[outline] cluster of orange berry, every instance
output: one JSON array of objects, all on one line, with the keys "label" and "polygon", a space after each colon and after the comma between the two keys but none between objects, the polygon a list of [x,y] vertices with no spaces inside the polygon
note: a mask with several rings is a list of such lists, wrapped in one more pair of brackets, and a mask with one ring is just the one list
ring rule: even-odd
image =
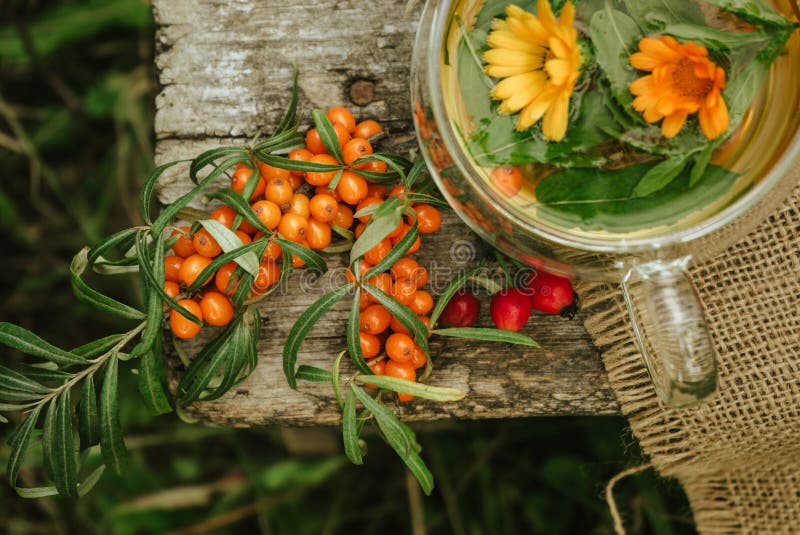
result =
[{"label": "cluster of orange berry", "polygon": [[[365,290],[360,293],[360,343],[362,354],[374,374],[416,381],[416,371],[427,364],[427,356],[415,341],[403,324]],[[430,319],[427,315],[435,305],[430,293],[422,289],[428,282],[428,271],[410,256],[420,250],[421,240],[419,235],[403,258],[399,259],[390,269],[365,281],[406,306],[430,329]],[[406,233],[413,222],[411,218],[402,222],[384,239],[364,254],[360,267],[362,275],[380,262]],[[437,208],[425,203],[413,203],[413,207],[420,234],[434,233],[441,225],[441,216]],[[386,188],[374,186],[370,195],[359,204],[358,210],[370,205],[382,203],[386,197]],[[356,236],[360,235],[371,216],[362,216],[355,232]],[[388,192],[388,197],[403,196],[406,188],[401,185]],[[399,401],[409,401],[414,397],[404,393],[398,393]],[[383,347],[386,356],[379,356]],[[350,280],[354,280],[352,273],[348,273]]]}]

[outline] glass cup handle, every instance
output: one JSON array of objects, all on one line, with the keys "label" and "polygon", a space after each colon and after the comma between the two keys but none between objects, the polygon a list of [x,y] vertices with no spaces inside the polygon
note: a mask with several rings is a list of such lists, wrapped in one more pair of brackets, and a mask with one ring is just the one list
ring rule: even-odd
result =
[{"label": "glass cup handle", "polygon": [[689,257],[673,262],[652,262],[633,266],[626,275],[622,284],[625,300],[637,342],[657,394],[664,404],[673,407],[686,407],[699,404],[713,396],[717,388],[716,352],[706,323],[702,301],[686,270]]}]

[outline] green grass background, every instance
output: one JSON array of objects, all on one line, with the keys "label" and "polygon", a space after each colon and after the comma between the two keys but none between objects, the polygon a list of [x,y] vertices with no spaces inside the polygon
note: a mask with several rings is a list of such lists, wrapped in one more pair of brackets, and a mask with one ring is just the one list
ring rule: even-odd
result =
[{"label": "green grass background", "polygon": [[[458,423],[419,428],[420,442],[438,485],[432,497],[421,499],[414,483],[409,485],[403,465],[377,437],[368,437],[370,453],[363,467],[351,467],[336,448],[315,456],[290,456],[281,429],[241,430],[195,426],[180,422],[174,414],[153,418],[139,401],[132,374],[121,375],[121,410],[132,460],[124,478],[107,474],[91,494],[77,502],[59,499],[22,500],[4,482],[0,484],[0,533],[18,534],[263,533],[311,534],[322,533],[488,533],[598,534],[614,532],[603,495],[605,483],[616,473],[643,460],[623,418],[601,417],[546,418]],[[153,100],[158,90],[153,67],[154,29],[150,4],[141,0],[35,1],[7,0],[0,2],[0,229],[2,253],[0,320],[18,323],[56,344],[69,348],[124,327],[74,301],[68,279],[68,261],[82,246],[112,232],[139,222],[136,206],[137,190],[153,161]],[[630,533],[693,533],[690,510],[678,484],[647,473],[621,482],[616,493]],[[129,302],[139,299],[135,277],[104,280],[100,289]],[[43,473],[33,450],[20,477],[25,485],[42,484]],[[0,362],[12,367],[20,356],[3,350]],[[9,449],[4,439],[0,448],[0,470],[4,471]],[[0,438],[8,435],[9,426],[0,426]]]}]

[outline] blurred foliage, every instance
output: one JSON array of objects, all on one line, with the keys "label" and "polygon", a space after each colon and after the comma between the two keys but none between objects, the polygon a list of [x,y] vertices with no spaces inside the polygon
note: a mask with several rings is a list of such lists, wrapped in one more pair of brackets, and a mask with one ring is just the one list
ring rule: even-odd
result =
[{"label": "blurred foliage", "polygon": [[[420,428],[419,435],[438,485],[431,498],[418,500],[418,486],[408,484],[403,466],[376,436],[368,439],[371,455],[365,467],[352,467],[337,450],[314,458],[288,455],[281,430],[240,430],[208,428],[179,423],[173,414],[154,419],[137,399],[134,376],[121,376],[121,411],[131,455],[128,473],[121,478],[108,473],[89,496],[76,503],[60,499],[24,500],[0,483],[0,531],[12,534],[54,534],[225,533],[244,532],[309,534],[354,531],[361,533],[408,532],[424,526],[429,533],[613,533],[603,495],[605,482],[622,469],[641,462],[641,455],[622,418],[586,417],[450,423]],[[74,346],[117,329],[113,318],[99,317],[73,299],[68,278],[68,261],[85,243],[137,222],[135,203],[138,187],[153,161],[153,104],[157,88],[153,66],[154,25],[149,4],[141,0],[28,1],[8,0],[0,3],[0,217],[5,269],[0,274],[4,300],[0,320],[18,323],[63,346]],[[678,485],[647,472],[619,483],[617,497],[630,533],[680,534],[694,532],[688,505]],[[102,290],[125,299],[135,299],[137,279],[121,277]],[[39,456],[33,451],[21,476],[25,484],[35,483]],[[4,467],[9,450],[4,440],[0,450],[0,466]],[[338,444],[337,431],[331,430],[331,444]],[[5,353],[4,363],[15,357]]]}]

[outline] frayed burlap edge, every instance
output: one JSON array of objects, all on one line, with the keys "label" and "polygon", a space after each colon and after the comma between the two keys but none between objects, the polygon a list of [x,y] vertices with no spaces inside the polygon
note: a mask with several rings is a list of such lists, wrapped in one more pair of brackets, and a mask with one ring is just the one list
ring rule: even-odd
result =
[{"label": "frayed burlap edge", "polygon": [[678,410],[665,408],[657,399],[634,338],[620,287],[603,283],[581,282],[577,288],[587,315],[585,325],[600,350],[610,383],[638,441],[654,467],[663,475],[678,478],[687,493],[699,533],[800,533],[800,397],[800,189],[796,189],[787,202],[764,223],[717,258],[693,267],[691,271],[710,313],[709,323],[720,355],[720,393],[713,402],[698,409]]}]

